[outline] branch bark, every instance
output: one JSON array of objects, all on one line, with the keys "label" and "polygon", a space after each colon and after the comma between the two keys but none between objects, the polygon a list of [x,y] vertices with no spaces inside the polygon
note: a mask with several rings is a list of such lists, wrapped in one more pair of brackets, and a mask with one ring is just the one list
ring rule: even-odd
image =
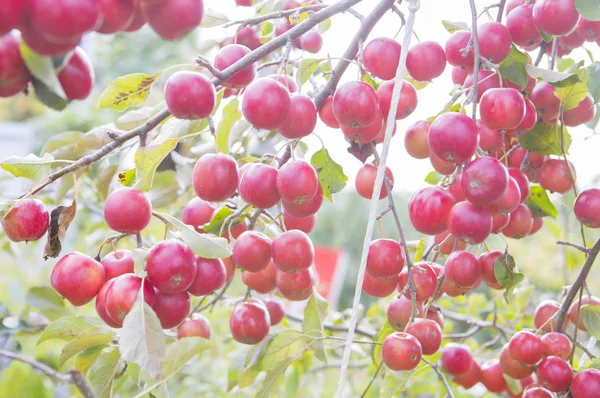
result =
[{"label": "branch bark", "polygon": [[570,287],[566,297],[557,313],[556,330],[558,332],[562,332],[565,318],[566,318],[567,312],[578,292],[583,286],[596,258],[600,252],[600,238],[598,238],[590,249],[587,257],[575,281]]},{"label": "branch bark", "polygon": [[30,360],[10,351],[0,349],[0,357],[3,357],[30,365],[31,367],[47,376],[56,380],[57,382],[65,384],[74,384],[85,398],[97,398],[96,394],[86,381],[84,376],[78,370],[72,370],[67,374],[58,372],[47,365],[33,360]]}]

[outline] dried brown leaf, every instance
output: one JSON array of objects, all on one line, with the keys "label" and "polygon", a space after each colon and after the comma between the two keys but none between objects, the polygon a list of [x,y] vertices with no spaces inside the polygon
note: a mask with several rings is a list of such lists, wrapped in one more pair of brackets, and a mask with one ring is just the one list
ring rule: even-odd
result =
[{"label": "dried brown leaf", "polygon": [[44,254],[44,259],[46,260],[51,257],[54,258],[58,256],[62,248],[62,243],[65,237],[66,233],[76,214],[77,206],[75,198],[70,206],[60,206],[52,210],[50,217],[50,222],[48,230],[48,240],[45,247]]}]

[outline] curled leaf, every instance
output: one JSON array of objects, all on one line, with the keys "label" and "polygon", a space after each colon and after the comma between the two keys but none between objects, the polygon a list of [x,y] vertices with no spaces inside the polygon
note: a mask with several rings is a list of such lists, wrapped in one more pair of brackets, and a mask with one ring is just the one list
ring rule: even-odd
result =
[{"label": "curled leaf", "polygon": [[62,248],[62,242],[64,239],[68,228],[75,217],[77,206],[75,198],[69,207],[60,206],[52,210],[50,217],[50,222],[48,232],[48,240],[45,247],[44,254],[44,259],[46,260],[51,257],[54,258],[58,256]]}]

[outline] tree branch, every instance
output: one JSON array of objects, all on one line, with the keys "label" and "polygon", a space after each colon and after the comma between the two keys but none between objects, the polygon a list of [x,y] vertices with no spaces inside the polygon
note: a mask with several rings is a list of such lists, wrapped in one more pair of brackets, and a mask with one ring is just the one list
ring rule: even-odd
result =
[{"label": "tree branch", "polygon": [[563,331],[563,324],[567,314],[567,312],[579,290],[583,285],[587,277],[596,258],[600,252],[600,239],[599,237],[590,249],[587,257],[575,281],[570,287],[566,297],[557,313],[556,329],[557,333]]},{"label": "tree branch", "polygon": [[[411,306],[412,307],[411,316],[406,326],[407,328],[413,321],[418,311],[416,303],[416,288],[413,282],[412,271],[413,265],[412,260],[409,254],[408,247],[405,236],[395,204],[390,184],[387,178],[383,178],[388,200],[388,207],[392,213],[394,218],[399,235],[402,248],[405,255],[405,260],[407,265],[408,279],[408,287],[410,292]],[[380,158],[377,152],[375,144],[371,142],[370,144],[372,152],[377,162],[380,163]]]},{"label": "tree branch", "polygon": [[257,25],[265,21],[287,17],[291,15],[298,14],[309,11],[319,10],[327,7],[327,4],[316,4],[292,9],[273,12],[267,14],[261,15],[243,20],[233,21],[223,25],[224,28],[236,25],[239,25],[240,29],[246,26]]},{"label": "tree branch", "polygon": [[[329,6],[314,14],[285,33],[247,54],[237,62],[221,71],[221,77],[215,77],[211,82],[216,86],[220,85],[227,79],[243,69],[285,45],[289,41],[302,35],[321,22],[339,13],[343,12],[362,0],[343,0]],[[158,125],[170,115],[169,111],[165,108],[152,117],[142,125],[132,130],[121,134],[92,154],[83,157],[77,161],[51,174],[41,183],[19,198],[33,196],[44,188],[65,175],[87,166],[101,159],[130,139],[146,134]]]},{"label": "tree branch", "polygon": [[[336,325],[324,324],[323,326],[325,330],[328,330],[334,332],[348,332],[348,327],[341,325]],[[378,333],[357,327],[355,330],[355,333],[372,339],[376,337]],[[286,312],[285,316],[290,320],[297,322],[303,322],[303,318],[294,315]]]},{"label": "tree branch", "polygon": [[83,375],[78,370],[72,370],[67,374],[58,372],[47,365],[33,360],[30,360],[10,351],[0,349],[0,357],[3,357],[30,365],[31,367],[45,375],[54,379],[60,383],[69,384],[74,384],[85,398],[96,398],[98,397],[86,381]]},{"label": "tree branch", "polygon": [[505,7],[506,0],[501,0],[498,6],[498,11],[496,19],[496,22],[501,22],[502,20],[503,15]]},{"label": "tree branch", "polygon": [[423,357],[421,360],[431,367],[437,375],[440,381],[441,381],[445,388],[447,393],[447,398],[454,398],[454,395],[445,377],[440,370],[439,371],[438,365],[434,364]]}]

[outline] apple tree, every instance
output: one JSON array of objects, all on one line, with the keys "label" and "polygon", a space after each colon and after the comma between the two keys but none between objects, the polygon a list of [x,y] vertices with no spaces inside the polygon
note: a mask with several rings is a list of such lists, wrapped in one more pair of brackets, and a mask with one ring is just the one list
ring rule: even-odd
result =
[{"label": "apple tree", "polygon": [[[587,280],[600,250],[600,241],[589,238],[600,225],[600,188],[578,189],[576,169],[569,159],[570,128],[599,123],[600,65],[592,56],[600,43],[600,3],[596,0],[504,0],[482,7],[473,0],[456,2],[469,22],[439,21],[449,33],[438,41],[420,41],[414,29],[415,19],[422,18],[420,0],[306,0],[234,0],[246,17],[237,20],[199,0],[12,0],[0,6],[0,97],[11,97],[24,91],[47,107],[61,112],[92,93],[95,67],[81,44],[83,38],[133,32],[143,28],[155,32],[157,52],[165,42],[182,40],[192,32],[229,28],[233,35],[220,37],[218,48],[206,48],[189,64],[175,64],[153,74],[134,73],[112,79],[97,100],[97,107],[121,113],[113,122],[86,132],[68,131],[51,137],[39,154],[4,158],[0,166],[14,177],[32,181],[29,189],[0,203],[7,253],[15,268],[28,267],[10,250],[38,240],[52,268],[39,285],[30,288],[19,311],[3,305],[0,341],[0,396],[164,397],[213,396],[458,396],[560,397],[589,398],[600,396],[600,300]],[[362,164],[355,177],[356,205],[369,210],[357,271],[352,307],[341,312],[331,310],[318,292],[312,232],[321,206],[345,188],[349,178],[324,144],[308,158],[306,138],[320,129],[344,136],[355,162]],[[531,287],[518,264],[528,260],[512,254],[511,243],[534,235],[559,213],[554,204],[561,195],[574,197],[574,204],[560,210],[577,217],[582,242],[556,242],[581,256],[577,276],[560,292],[549,295]],[[402,139],[409,156],[429,160],[433,171],[424,176],[427,186],[414,192],[401,207],[392,194],[395,178],[387,164],[391,140]],[[410,120],[422,89],[435,84],[449,68],[454,86],[443,109],[397,133],[396,120]],[[348,36],[345,50],[324,56],[322,46],[341,14],[358,19],[360,28]],[[370,32],[386,14],[396,15],[399,32],[376,38]],[[392,219],[400,239],[380,235],[373,239],[376,222]],[[420,238],[408,241],[400,217],[406,214]],[[577,61],[568,57],[576,49],[586,49],[590,60]],[[362,294],[377,298],[366,309]],[[0,285],[8,292],[12,281],[7,277]],[[341,221],[334,233],[347,234]],[[365,14],[352,7],[369,4]]]}]

